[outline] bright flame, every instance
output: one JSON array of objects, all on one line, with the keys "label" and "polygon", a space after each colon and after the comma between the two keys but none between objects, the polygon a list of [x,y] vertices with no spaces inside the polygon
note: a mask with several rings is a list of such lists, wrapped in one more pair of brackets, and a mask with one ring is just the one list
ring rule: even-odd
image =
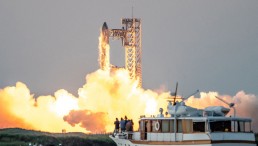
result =
[{"label": "bright flame", "polygon": [[145,113],[149,115],[154,115],[157,108],[157,103],[155,99],[151,99],[153,100],[149,100],[146,102],[146,106]]},{"label": "bright flame", "polygon": [[110,68],[110,47],[108,43],[105,41],[107,41],[106,39],[108,38],[105,38],[110,36],[104,36],[103,33],[100,33],[99,42],[99,64],[101,69],[105,70],[109,70]]}]

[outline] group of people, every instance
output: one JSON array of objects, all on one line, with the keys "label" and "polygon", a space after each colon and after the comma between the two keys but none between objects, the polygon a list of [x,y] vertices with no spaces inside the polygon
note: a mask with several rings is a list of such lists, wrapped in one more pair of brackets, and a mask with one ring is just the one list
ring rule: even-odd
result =
[{"label": "group of people", "polygon": [[133,120],[131,120],[127,119],[127,116],[125,116],[123,120],[122,116],[120,122],[117,117],[115,123],[114,121],[115,127],[115,132],[118,133],[120,128],[121,132],[129,131],[133,131],[133,123],[134,125]]}]

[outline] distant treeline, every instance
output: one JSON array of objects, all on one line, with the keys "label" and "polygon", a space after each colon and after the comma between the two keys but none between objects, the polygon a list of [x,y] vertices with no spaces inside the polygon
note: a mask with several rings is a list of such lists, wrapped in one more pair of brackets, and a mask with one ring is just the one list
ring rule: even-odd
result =
[{"label": "distant treeline", "polygon": [[100,135],[102,134],[96,135],[89,135],[82,133],[64,133],[66,134],[58,133],[51,133],[35,131],[31,130],[27,130],[16,128],[11,128],[6,129],[0,129],[0,146],[27,146],[30,144],[40,146],[38,145],[45,146],[61,146],[59,145],[66,146],[116,146],[116,144],[107,136],[109,135]]}]

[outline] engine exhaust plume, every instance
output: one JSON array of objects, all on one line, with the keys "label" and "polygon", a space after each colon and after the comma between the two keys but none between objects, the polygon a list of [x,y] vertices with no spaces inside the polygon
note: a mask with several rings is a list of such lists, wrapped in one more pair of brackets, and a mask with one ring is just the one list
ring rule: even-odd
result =
[{"label": "engine exhaust plume", "polygon": [[109,32],[108,27],[106,23],[105,21],[102,27],[99,39],[99,63],[100,69],[105,70],[109,70],[110,66],[110,54],[109,56],[110,52],[109,39]]}]

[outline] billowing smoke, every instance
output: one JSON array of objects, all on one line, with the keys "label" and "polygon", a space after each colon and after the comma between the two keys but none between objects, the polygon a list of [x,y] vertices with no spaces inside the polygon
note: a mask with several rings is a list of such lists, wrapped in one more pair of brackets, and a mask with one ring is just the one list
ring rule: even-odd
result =
[{"label": "billowing smoke", "polygon": [[[209,106],[218,106],[220,105],[229,108],[229,106],[216,98],[214,97],[217,96],[218,96],[229,103],[235,103],[236,112],[236,116],[239,117],[251,117],[253,121],[252,124],[253,130],[257,132],[258,130],[258,120],[257,113],[256,113],[258,110],[258,97],[252,94],[247,94],[243,91],[239,91],[235,96],[223,95],[219,95],[219,93],[215,92],[207,92],[209,93],[201,92],[200,94],[200,98],[198,98],[190,97],[185,104],[193,106],[197,108],[203,108]],[[234,112],[232,108],[228,114],[228,116],[233,116],[234,114]]]},{"label": "billowing smoke", "polygon": [[[0,120],[0,128],[20,127],[29,128],[29,129],[33,128],[31,124],[26,123],[26,121],[18,115],[17,114],[14,107],[17,105],[19,107],[26,102],[30,102],[29,97],[30,99],[30,95],[27,94],[26,89],[23,88],[25,87],[23,84],[19,83],[17,83],[16,87],[7,87],[3,89],[0,89]],[[21,97],[20,99],[15,97],[18,97],[19,94]]]},{"label": "billowing smoke", "polygon": [[60,132],[62,129],[67,128],[67,130],[78,130],[83,131],[77,127],[73,128],[67,123],[63,121],[62,117],[66,114],[68,114],[70,110],[74,109],[78,109],[78,98],[74,97],[65,90],[59,90],[55,92],[55,96],[40,96],[36,98],[32,95],[26,85],[20,82],[16,82],[16,86],[6,87],[0,90],[0,107],[1,111],[0,118],[0,127],[3,128],[17,127],[29,129],[41,130],[55,132]]},{"label": "billowing smoke", "polygon": [[[19,127],[23,127],[27,129],[32,129],[33,127],[25,122],[20,118],[16,116],[12,113],[9,111],[11,110],[7,108],[10,107],[7,102],[1,102],[4,100],[0,100],[1,101],[0,104],[0,120],[1,118],[0,123],[0,128],[4,128]],[[1,98],[1,94],[0,92],[0,96]]]},{"label": "billowing smoke", "polygon": [[[64,116],[63,120],[67,122],[73,126],[74,126],[77,124],[78,124],[82,127],[83,127],[87,130],[95,133],[100,132],[107,132],[105,131],[106,123],[106,113],[102,112],[99,112],[95,113],[88,110],[73,110],[68,114],[70,115]],[[102,130],[104,131],[101,131]]]},{"label": "billowing smoke", "polygon": [[17,127],[40,130],[55,132],[60,132],[63,128],[67,131],[98,132],[109,131],[113,131],[113,122],[117,116],[118,118],[126,116],[136,121],[140,115],[147,114],[151,115],[157,113],[158,106],[159,102],[166,102],[163,100],[158,100],[168,96],[168,93],[158,94],[150,90],[144,90],[140,88],[137,88],[137,81],[131,81],[128,72],[124,69],[120,69],[111,73],[107,71],[99,70],[87,75],[86,80],[86,84],[78,90],[79,97],[75,97],[63,89],[61,89],[55,92],[54,96],[49,95],[47,96],[40,96],[35,98],[30,92],[26,85],[20,82],[17,82],[16,86],[8,87],[0,90],[0,105],[1,110],[0,119],[5,119],[0,121],[0,128],[13,127]]},{"label": "billowing smoke", "polygon": [[[137,87],[137,81],[130,80],[127,70],[119,69],[111,73],[102,70],[98,70],[86,76],[86,84],[78,90],[79,97],[75,97],[65,90],[61,89],[55,92],[54,96],[40,96],[35,98],[30,92],[26,85],[20,82],[17,82],[16,86],[6,87],[0,90],[0,128],[19,127],[23,128],[54,132],[61,132],[62,128],[68,131],[95,132],[112,131],[114,127],[113,123],[116,117],[118,118],[126,116],[130,119],[133,119],[136,127],[133,129],[137,129],[138,119],[140,115],[154,115],[158,113],[158,108],[161,107],[166,108],[166,100],[163,99],[169,96],[169,92],[163,92],[159,91],[159,93],[149,90],[145,90]],[[196,98],[190,97],[186,102],[186,104],[199,108],[203,108],[207,106],[220,105],[227,107],[227,105],[215,98],[215,95],[220,97],[229,102],[234,102],[238,116],[251,117],[253,118],[253,124],[254,131],[258,131],[258,120],[255,112],[258,110],[258,97],[251,94],[247,94],[243,91],[239,91],[235,96],[224,95],[220,95],[216,92],[210,92],[206,93],[202,92],[200,98]],[[228,115],[233,115],[232,110]]]},{"label": "billowing smoke", "polygon": [[253,118],[253,122],[252,124],[253,128],[257,133],[258,131],[258,119],[257,115],[258,107],[258,97],[252,94],[247,94],[243,91],[239,91],[233,98],[233,102],[236,103],[237,115],[242,116],[251,117]]},{"label": "billowing smoke", "polygon": [[145,114],[155,114],[158,109],[157,103],[158,101],[158,97],[164,96],[165,98],[169,93],[158,94],[152,91],[148,90],[144,90],[137,87],[137,81],[130,80],[128,72],[124,69],[119,69],[111,73],[108,71],[99,70],[86,76],[87,83],[83,87],[79,89],[78,94],[79,92],[79,105],[80,109],[86,109],[90,110],[94,112],[100,112],[107,113],[106,128],[108,131],[112,131],[114,127],[113,125],[115,118],[118,118],[126,116],[131,119],[138,120],[139,116]]}]

